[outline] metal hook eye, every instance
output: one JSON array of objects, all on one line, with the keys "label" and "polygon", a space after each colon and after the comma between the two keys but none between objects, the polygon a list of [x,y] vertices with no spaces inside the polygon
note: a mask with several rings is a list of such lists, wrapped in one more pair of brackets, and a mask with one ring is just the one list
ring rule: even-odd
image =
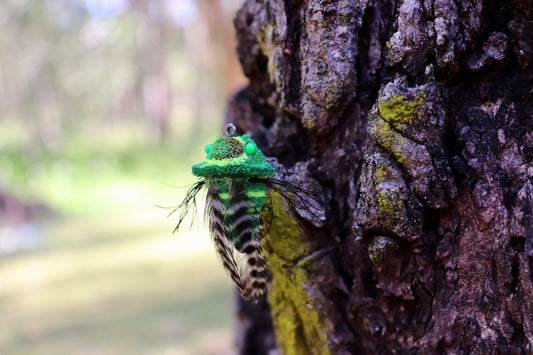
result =
[{"label": "metal hook eye", "polygon": [[226,135],[227,136],[233,136],[235,134],[236,130],[236,128],[234,124],[231,123],[227,125],[225,129]]}]

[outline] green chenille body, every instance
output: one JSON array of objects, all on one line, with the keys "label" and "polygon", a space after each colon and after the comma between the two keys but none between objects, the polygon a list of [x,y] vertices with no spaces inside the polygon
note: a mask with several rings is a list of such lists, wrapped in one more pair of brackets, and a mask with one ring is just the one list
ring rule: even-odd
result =
[{"label": "green chenille body", "polygon": [[245,134],[239,137],[220,137],[212,144],[206,145],[206,161],[192,166],[192,173],[196,176],[214,179],[229,179],[234,178],[246,180],[252,178],[266,178],[275,175],[275,170],[271,164],[266,161],[262,152],[258,149],[251,138]]},{"label": "green chenille body", "polygon": [[[271,177],[275,174],[275,170],[271,164],[266,161],[264,156],[250,137],[245,134],[239,137],[230,135],[217,138],[215,142],[206,146],[206,161],[192,166],[192,173],[196,176],[205,178],[215,185],[222,201],[228,210],[230,209],[230,191],[233,180],[238,181],[244,188],[248,197],[251,202],[249,212],[251,219],[250,227],[255,233],[260,223],[259,217],[266,195],[266,187],[259,179]],[[236,248],[240,247],[239,234],[237,230],[229,229],[227,238],[236,244]]]}]

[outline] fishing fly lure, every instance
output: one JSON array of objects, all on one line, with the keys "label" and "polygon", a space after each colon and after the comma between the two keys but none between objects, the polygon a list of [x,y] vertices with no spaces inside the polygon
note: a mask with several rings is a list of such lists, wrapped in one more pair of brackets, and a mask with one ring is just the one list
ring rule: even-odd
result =
[{"label": "fishing fly lure", "polygon": [[[237,136],[235,126],[230,123],[226,128],[226,134],[205,147],[206,161],[192,166],[192,173],[201,179],[188,190],[184,201],[175,209],[180,211],[179,220],[175,230],[179,228],[185,217],[192,207],[196,207],[196,196],[201,190],[206,190],[205,216],[207,225],[217,251],[224,267],[228,272],[243,297],[248,300],[257,300],[265,291],[267,280],[266,262],[261,245],[261,231],[262,227],[261,212],[265,202],[267,187],[273,187],[277,190],[280,183],[272,178],[276,172],[275,168],[267,161],[252,139],[246,135]],[[243,254],[244,258],[240,257],[237,253]]]}]

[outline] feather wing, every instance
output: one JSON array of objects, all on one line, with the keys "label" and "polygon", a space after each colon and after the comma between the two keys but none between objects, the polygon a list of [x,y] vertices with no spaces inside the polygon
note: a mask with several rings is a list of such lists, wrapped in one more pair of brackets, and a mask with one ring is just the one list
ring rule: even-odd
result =
[{"label": "feather wing", "polygon": [[226,207],[222,201],[217,187],[213,183],[209,183],[207,192],[205,218],[216,249],[221,258],[222,263],[225,269],[227,270],[238,289],[245,299],[247,299],[248,295],[239,270],[237,263],[233,254],[233,249],[227,237],[228,233],[227,220],[228,212]]},{"label": "feather wing", "polygon": [[200,180],[192,185],[187,192],[185,197],[183,201],[176,208],[170,212],[169,216],[179,210],[179,216],[178,223],[172,232],[177,232],[188,213],[192,209],[193,214],[193,218],[191,222],[191,226],[194,221],[194,215],[195,217],[197,212],[196,203],[196,198],[198,194],[205,186],[206,182],[204,180]]},{"label": "feather wing", "polygon": [[229,196],[230,215],[231,225],[230,223],[231,232],[235,237],[234,243],[239,252],[244,254],[244,265],[240,268],[245,292],[241,293],[245,299],[256,301],[264,294],[266,288],[267,274],[266,261],[263,254],[261,246],[259,219],[260,211],[254,202],[249,196],[244,186],[237,180],[233,180]]}]

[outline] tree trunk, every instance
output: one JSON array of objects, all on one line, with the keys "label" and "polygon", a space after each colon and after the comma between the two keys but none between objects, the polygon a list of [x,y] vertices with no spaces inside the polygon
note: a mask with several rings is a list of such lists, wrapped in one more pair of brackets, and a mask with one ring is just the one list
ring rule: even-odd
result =
[{"label": "tree trunk", "polygon": [[[235,18],[241,64],[251,83],[232,98],[227,117],[254,138],[266,156],[276,157],[282,177],[318,193],[326,218],[301,213],[299,224],[278,212],[266,237],[272,280],[269,301],[278,347],[283,354],[532,354],[533,350],[533,94],[533,5],[532,1],[366,0],[247,0]],[[248,315],[268,328],[269,317]],[[276,346],[264,341],[263,354]]]}]

